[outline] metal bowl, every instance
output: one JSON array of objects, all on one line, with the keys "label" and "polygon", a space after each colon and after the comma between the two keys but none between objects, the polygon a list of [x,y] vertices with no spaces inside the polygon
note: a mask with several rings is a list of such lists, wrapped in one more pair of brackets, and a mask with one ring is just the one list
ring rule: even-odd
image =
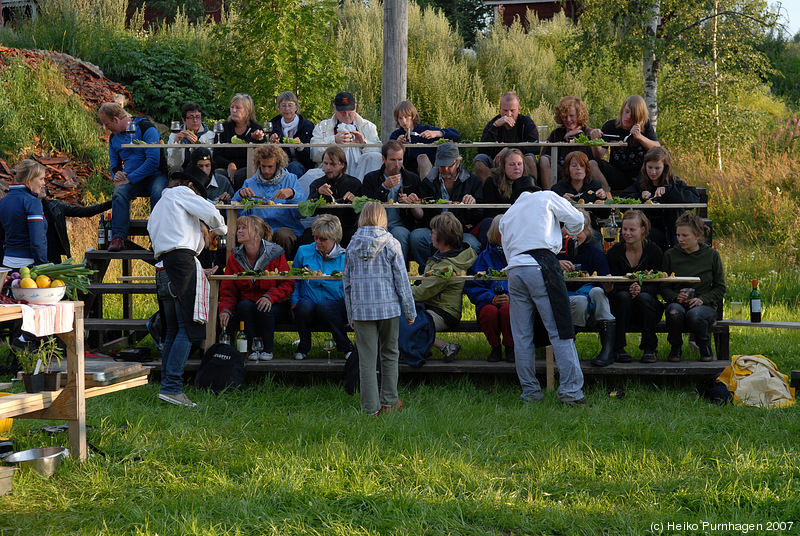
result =
[{"label": "metal bowl", "polygon": [[12,293],[15,300],[24,300],[32,304],[54,304],[59,302],[65,296],[66,286],[59,287],[33,288],[12,287]]},{"label": "metal bowl", "polygon": [[6,457],[3,461],[7,463],[15,463],[23,470],[32,469],[44,478],[49,478],[61,464],[68,451],[65,447],[48,447],[32,449],[17,452]]}]

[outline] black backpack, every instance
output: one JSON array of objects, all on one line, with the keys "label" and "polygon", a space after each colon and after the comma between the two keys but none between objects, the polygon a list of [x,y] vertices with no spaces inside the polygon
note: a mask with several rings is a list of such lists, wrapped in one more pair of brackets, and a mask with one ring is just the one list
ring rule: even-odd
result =
[{"label": "black backpack", "polygon": [[230,344],[216,343],[209,348],[204,355],[195,379],[195,387],[203,389],[208,389],[217,394],[228,388],[236,388],[243,384],[245,376],[244,356]]}]

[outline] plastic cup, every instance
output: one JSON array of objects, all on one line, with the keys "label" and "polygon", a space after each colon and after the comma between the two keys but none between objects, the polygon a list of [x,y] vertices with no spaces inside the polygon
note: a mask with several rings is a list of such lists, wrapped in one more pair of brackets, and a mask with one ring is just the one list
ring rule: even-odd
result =
[{"label": "plastic cup", "polygon": [[742,320],[743,316],[743,302],[739,301],[731,302],[732,319],[737,320]]}]

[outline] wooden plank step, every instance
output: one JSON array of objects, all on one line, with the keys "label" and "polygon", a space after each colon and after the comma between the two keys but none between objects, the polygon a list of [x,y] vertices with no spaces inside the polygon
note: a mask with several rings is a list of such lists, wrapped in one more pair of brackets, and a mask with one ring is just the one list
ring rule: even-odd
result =
[{"label": "wooden plank step", "polygon": [[152,264],[155,264],[154,251],[142,249],[137,250],[131,249],[127,249],[117,252],[110,252],[106,250],[100,250],[90,249],[85,251],[85,257],[87,261],[94,261],[120,259],[125,260],[143,260]]},{"label": "wooden plank step", "polygon": [[87,290],[94,294],[156,294],[156,287],[155,283],[92,283],[87,286]]},{"label": "wooden plank step", "polygon": [[147,332],[146,324],[149,319],[119,319],[97,318],[85,318],[84,325],[87,330],[94,331],[117,331],[122,330]]}]

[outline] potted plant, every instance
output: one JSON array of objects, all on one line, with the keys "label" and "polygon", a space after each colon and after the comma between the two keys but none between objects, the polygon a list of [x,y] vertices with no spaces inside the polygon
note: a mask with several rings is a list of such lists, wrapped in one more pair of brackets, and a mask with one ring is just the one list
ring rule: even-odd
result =
[{"label": "potted plant", "polygon": [[41,357],[37,349],[33,349],[29,344],[22,348],[12,346],[12,350],[16,356],[23,371],[23,380],[25,387],[25,391],[29,393],[37,393],[44,390],[44,375],[41,371],[41,367],[37,369],[37,365]]},{"label": "potted plant", "polygon": [[[44,391],[56,391],[61,389],[61,360],[63,356],[63,350],[59,345],[56,337],[52,336],[42,341],[39,349],[42,356],[44,377]],[[52,364],[55,359],[56,370],[53,370]]]},{"label": "potted plant", "polygon": [[[38,343],[29,343],[23,348],[12,348],[23,370],[23,379],[27,393],[34,393],[43,391],[54,391],[60,389],[60,370],[52,371],[51,367],[54,359],[60,368],[63,353],[55,337],[47,337]],[[41,359],[41,364],[37,371],[37,365]]]}]

